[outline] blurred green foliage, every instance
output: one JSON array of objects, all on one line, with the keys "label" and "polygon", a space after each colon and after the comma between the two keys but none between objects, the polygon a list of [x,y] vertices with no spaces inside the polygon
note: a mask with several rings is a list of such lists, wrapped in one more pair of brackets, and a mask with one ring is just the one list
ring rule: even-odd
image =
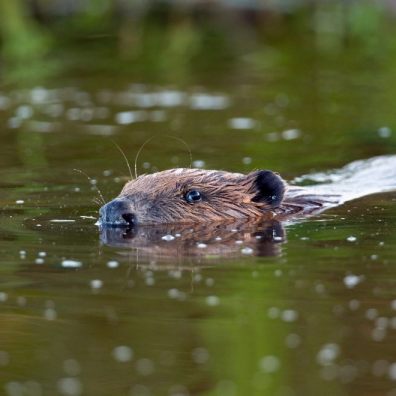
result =
[{"label": "blurred green foliage", "polygon": [[50,64],[50,60],[45,58],[52,46],[52,41],[50,33],[48,33],[32,18],[26,14],[25,4],[20,0],[10,1],[2,0],[0,3],[0,24],[1,40],[2,70],[4,75],[11,79],[25,79],[36,78],[48,75],[51,69]]},{"label": "blurred green foliage", "polygon": [[[80,68],[94,73],[96,67],[113,71],[143,74],[167,80],[183,81],[193,74],[202,73],[213,75],[219,69],[251,66],[282,65],[290,61],[287,48],[297,43],[296,52],[309,49],[312,53],[337,62],[339,54],[348,50],[364,54],[367,58],[391,62],[396,58],[394,39],[396,7],[393,0],[385,2],[339,0],[330,2],[314,1],[272,1],[252,6],[252,2],[238,1],[228,3],[212,2],[193,2],[186,4],[170,1],[128,1],[94,0],[82,2],[50,2],[43,0],[28,1],[18,0],[12,1],[0,0],[1,56],[2,74],[8,81],[35,80],[54,76],[70,68],[70,58],[81,58]],[[90,55],[93,53],[109,62],[98,62]]]}]

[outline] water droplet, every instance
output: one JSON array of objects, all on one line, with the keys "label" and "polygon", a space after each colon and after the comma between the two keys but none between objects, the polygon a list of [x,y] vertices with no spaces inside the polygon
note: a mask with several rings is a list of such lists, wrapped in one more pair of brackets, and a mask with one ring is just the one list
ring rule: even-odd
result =
[{"label": "water droplet", "polygon": [[98,279],[95,279],[90,281],[90,285],[92,289],[100,289],[103,285],[103,281]]},{"label": "water droplet", "polygon": [[140,111],[130,111],[120,112],[116,114],[115,119],[117,124],[124,125],[132,124],[132,123],[140,121],[144,121],[146,118],[146,112],[144,111],[138,110]]},{"label": "water droplet", "polygon": [[237,117],[235,118],[231,118],[228,122],[229,127],[233,129],[243,130],[252,129],[256,126],[256,121],[250,118],[244,117]]},{"label": "water droplet", "polygon": [[277,371],[280,367],[280,361],[278,357],[271,355],[269,355],[264,357],[260,360],[259,365],[262,370],[267,373],[273,373]]},{"label": "water droplet", "polygon": [[62,267],[65,268],[80,268],[82,265],[83,264],[79,261],[73,260],[63,260],[61,264]]},{"label": "water droplet", "polygon": [[33,116],[33,110],[31,106],[26,105],[22,105],[16,108],[16,117],[18,117],[20,119],[27,119]]},{"label": "water droplet", "polygon": [[208,296],[206,299],[206,301],[207,305],[211,306],[215,306],[219,305],[220,301],[219,297],[212,295],[213,296]]},{"label": "water droplet", "polygon": [[374,328],[372,331],[371,335],[373,340],[377,342],[383,341],[386,335],[386,331],[384,329],[380,328]]},{"label": "water droplet", "polygon": [[132,360],[134,355],[133,351],[130,347],[123,345],[119,346],[118,346],[113,349],[112,354],[115,360],[116,360],[123,363],[128,362]]},{"label": "water droplet", "polygon": [[171,241],[175,239],[175,237],[171,235],[165,235],[164,237],[163,235],[161,239],[165,241]]},{"label": "water droplet", "polygon": [[391,380],[395,380],[396,382],[396,363],[392,363],[389,367],[388,373]]},{"label": "water droplet", "polygon": [[294,310],[290,309],[286,309],[288,310],[284,310],[281,315],[281,319],[286,322],[292,322],[296,320],[297,320],[298,316],[298,312]]},{"label": "water droplet", "polygon": [[192,162],[192,166],[195,168],[197,168],[201,169],[205,167],[205,161],[201,160],[196,160]]},{"label": "water droplet", "polygon": [[253,249],[249,247],[244,247],[246,248],[241,249],[241,253],[245,255],[252,255],[254,251]]},{"label": "water droplet", "polygon": [[245,165],[250,165],[252,162],[252,158],[250,157],[245,157],[242,159],[242,163]]},{"label": "water droplet", "polygon": [[155,371],[155,367],[153,362],[149,359],[145,358],[138,360],[136,364],[136,368],[139,373],[140,374],[146,376],[150,375]]},{"label": "water droplet", "polygon": [[195,110],[220,110],[224,109],[228,106],[230,101],[227,97],[221,95],[201,94],[195,94],[190,96],[190,107]]},{"label": "water droplet", "polygon": [[192,353],[192,357],[195,363],[202,364],[206,363],[209,359],[209,353],[206,348],[200,347],[196,347],[198,348],[193,349]]},{"label": "water droplet", "polygon": [[56,319],[57,317],[57,313],[55,309],[53,308],[46,308],[44,312],[44,316],[46,320],[50,320],[51,321]]},{"label": "water droplet", "polygon": [[366,318],[370,320],[374,320],[378,315],[378,313],[377,309],[373,308],[369,308],[368,310],[367,308],[366,314]]},{"label": "water droplet", "polygon": [[301,135],[301,131],[297,129],[290,129],[288,130],[284,130],[286,131],[281,132],[282,138],[285,140],[293,140],[299,138]]},{"label": "water droplet", "polygon": [[391,136],[392,132],[392,131],[389,127],[385,126],[381,127],[380,127],[377,132],[380,137],[383,138],[389,138]]},{"label": "water droplet", "polygon": [[352,275],[349,275],[345,276],[343,280],[346,287],[348,288],[352,288],[359,284],[361,280],[361,277],[356,275],[350,274]]},{"label": "water droplet", "polygon": [[113,260],[107,262],[107,267],[113,269],[118,267],[119,265],[119,263],[117,261]]},{"label": "water droplet", "polygon": [[7,301],[8,298],[8,294],[4,292],[0,292],[0,302],[4,302]]},{"label": "water droplet", "polygon": [[321,349],[319,351],[317,355],[317,362],[321,365],[325,366],[331,364],[338,356],[340,352],[340,349],[338,345],[334,343],[328,343],[324,345],[323,345]]},{"label": "water droplet", "polygon": [[205,280],[205,284],[209,287],[212,287],[214,285],[215,281],[213,278],[208,278]]},{"label": "water droplet", "polygon": [[349,301],[348,305],[349,305],[350,310],[354,311],[358,309],[360,306],[360,301],[355,299],[354,299],[350,301]]},{"label": "water droplet", "polygon": [[59,392],[63,395],[68,396],[78,396],[82,394],[82,385],[79,379],[77,378],[70,377],[66,377],[60,379],[57,384]]}]

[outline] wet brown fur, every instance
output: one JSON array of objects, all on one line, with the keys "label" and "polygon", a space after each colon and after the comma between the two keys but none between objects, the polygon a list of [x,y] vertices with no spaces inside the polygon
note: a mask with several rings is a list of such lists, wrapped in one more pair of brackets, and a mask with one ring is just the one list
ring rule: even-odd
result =
[{"label": "wet brown fur", "polygon": [[[137,215],[138,222],[146,224],[169,223],[195,223],[242,220],[252,221],[265,218],[270,219],[274,217],[273,207],[265,202],[253,202],[254,197],[258,194],[256,183],[258,170],[247,175],[229,172],[179,168],[141,176],[125,185],[118,198],[127,199],[131,205],[131,211]],[[192,203],[186,202],[185,195],[190,190],[199,190],[202,195],[202,201]]]}]

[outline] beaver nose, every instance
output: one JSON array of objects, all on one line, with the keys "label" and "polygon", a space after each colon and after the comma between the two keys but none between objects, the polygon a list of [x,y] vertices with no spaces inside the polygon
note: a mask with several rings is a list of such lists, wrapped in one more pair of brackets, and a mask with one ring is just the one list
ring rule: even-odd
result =
[{"label": "beaver nose", "polygon": [[116,198],[108,203],[101,207],[99,211],[100,219],[100,223],[104,225],[127,226],[133,226],[136,222],[136,218],[132,211],[129,201],[121,198]]}]

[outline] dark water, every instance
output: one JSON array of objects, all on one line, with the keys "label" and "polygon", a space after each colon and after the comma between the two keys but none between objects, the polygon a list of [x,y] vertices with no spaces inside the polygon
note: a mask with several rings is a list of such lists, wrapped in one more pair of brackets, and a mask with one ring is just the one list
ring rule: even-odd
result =
[{"label": "dark water", "polygon": [[302,174],[336,168],[357,159],[396,152],[396,120],[394,105],[396,76],[391,66],[369,74],[370,65],[310,62],[308,56],[279,68],[271,65],[246,67],[242,70],[218,72],[218,77],[174,84],[98,74],[83,78],[67,75],[38,87],[2,87],[0,98],[0,196],[1,204],[0,249],[1,256],[0,315],[0,387],[5,395],[248,395],[383,395],[396,396],[396,278],[395,259],[396,193],[378,194],[356,200],[312,218],[284,225],[284,232],[270,255],[256,256],[249,250],[228,255],[224,252],[195,256],[147,254],[131,246],[110,246],[102,241],[95,223],[100,202],[98,187],[107,201],[117,195],[130,173],[113,140],[124,150],[132,165],[137,151],[148,138],[154,136],[141,153],[137,165],[139,173],[189,165],[189,156],[183,144],[169,136],[183,137],[192,150],[194,166],[245,172],[255,168],[274,169],[290,180]]}]

